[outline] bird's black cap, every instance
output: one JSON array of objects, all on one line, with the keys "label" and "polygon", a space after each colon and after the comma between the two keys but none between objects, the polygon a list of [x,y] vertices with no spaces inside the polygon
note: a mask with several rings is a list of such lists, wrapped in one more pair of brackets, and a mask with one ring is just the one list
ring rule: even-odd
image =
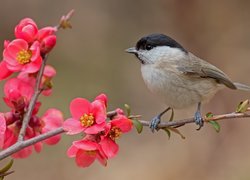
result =
[{"label": "bird's black cap", "polygon": [[175,40],[168,36],[167,35],[155,33],[156,34],[152,34],[142,37],[136,44],[136,48],[137,50],[141,49],[145,50],[149,50],[155,47],[160,46],[167,46],[175,48],[178,48],[187,53],[187,49],[186,51],[179,43],[178,44]]}]

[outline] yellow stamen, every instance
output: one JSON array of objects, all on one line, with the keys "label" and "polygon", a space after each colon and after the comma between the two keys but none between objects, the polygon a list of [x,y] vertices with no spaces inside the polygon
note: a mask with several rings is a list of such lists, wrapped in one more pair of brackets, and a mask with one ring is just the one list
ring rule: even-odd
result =
[{"label": "yellow stamen", "polygon": [[87,127],[89,127],[93,125],[95,121],[94,117],[92,113],[86,114],[86,113],[80,117],[80,121],[82,125],[82,126]]},{"label": "yellow stamen", "polygon": [[109,137],[113,140],[115,140],[119,138],[121,136],[122,132],[120,128],[113,126],[115,127],[112,127],[109,133]]},{"label": "yellow stamen", "polygon": [[20,65],[21,64],[26,64],[30,62],[32,60],[30,60],[32,56],[32,54],[31,50],[23,50],[19,51],[16,58]]}]

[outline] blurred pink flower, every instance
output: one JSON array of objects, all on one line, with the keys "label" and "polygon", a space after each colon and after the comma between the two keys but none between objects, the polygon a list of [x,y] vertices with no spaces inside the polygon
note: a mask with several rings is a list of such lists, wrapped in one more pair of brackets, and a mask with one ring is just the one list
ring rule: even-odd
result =
[{"label": "blurred pink flower", "polygon": [[15,35],[17,39],[22,39],[28,42],[28,43],[32,42],[37,38],[38,30],[36,23],[31,19],[29,18],[24,18],[24,20],[23,18],[15,28]]},{"label": "blurred pink flower", "polygon": [[32,86],[31,86],[27,83],[21,80],[16,78],[12,78],[7,81],[4,86],[4,93],[5,95],[4,100],[5,102],[8,106],[16,111],[24,110],[24,108],[28,105],[32,95],[34,91]]},{"label": "blurred pink flower", "polygon": [[68,149],[67,154],[70,157],[75,157],[76,164],[80,167],[87,167],[91,165],[95,160],[96,159],[104,166],[108,165],[107,164],[107,158],[100,147],[100,146],[98,143],[91,141],[87,139],[85,139],[78,141],[74,141],[71,147]]},{"label": "blurred pink flower", "polygon": [[29,43],[22,39],[16,39],[12,41],[11,41],[4,50],[3,55],[3,59],[6,63],[6,67],[11,71],[15,72],[20,71],[24,71],[29,73],[33,73],[38,71],[40,68],[42,61],[42,59],[40,53],[40,49],[39,47],[40,45],[38,41],[35,41],[29,48]]},{"label": "blurred pink flower", "polygon": [[83,98],[75,98],[75,99],[71,101],[70,107],[70,111],[72,116],[73,117],[66,120],[63,125],[64,130],[67,131],[67,134],[76,134],[81,132],[85,132],[87,134],[96,134],[104,130],[105,123],[106,119],[106,110],[102,102],[98,100],[96,100],[91,103],[87,100]]},{"label": "blurred pink flower", "polygon": [[46,54],[47,53],[51,50],[53,49],[53,48],[56,44],[56,37],[55,33],[57,29],[53,27],[45,27],[41,29],[38,32],[38,36],[37,40],[40,42],[40,46],[41,52]]},{"label": "blurred pink flower", "polygon": [[[58,128],[62,126],[63,122],[63,116],[62,112],[58,110],[53,108],[54,109],[48,109],[45,113],[41,118],[42,123],[44,124],[42,128],[42,134]],[[54,136],[45,140],[44,142],[49,145],[53,145],[59,142],[61,138],[61,135],[57,135],[55,136]]]},{"label": "blurred pink flower", "polygon": [[133,125],[131,121],[125,116],[120,115],[120,116],[112,120],[107,124],[106,128],[106,132],[104,137],[102,137],[102,139],[99,144],[100,144],[105,154],[108,158],[110,158],[115,157],[119,150],[119,147],[117,143],[116,145],[116,140],[124,133],[125,133],[129,132],[132,128]]}]

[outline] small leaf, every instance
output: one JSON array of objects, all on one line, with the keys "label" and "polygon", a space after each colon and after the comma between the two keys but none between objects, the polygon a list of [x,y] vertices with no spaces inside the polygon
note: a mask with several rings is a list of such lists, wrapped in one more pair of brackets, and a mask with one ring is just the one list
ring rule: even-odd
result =
[{"label": "small leaf", "polygon": [[174,111],[172,107],[171,110],[171,115],[169,121],[173,121],[174,115]]},{"label": "small leaf", "polygon": [[124,104],[125,110],[126,108],[127,116],[128,118],[131,114],[131,109],[129,105],[128,104]]},{"label": "small leaf", "polygon": [[210,124],[214,127],[215,131],[219,133],[220,131],[220,126],[218,122],[216,121],[209,121]]},{"label": "small leaf", "polygon": [[163,130],[167,133],[169,140],[171,136],[171,132],[167,129],[169,128],[162,128],[162,130]]},{"label": "small leaf", "polygon": [[180,135],[182,139],[185,139],[185,137],[177,128],[169,127],[168,128],[169,130],[175,133]]},{"label": "small leaf", "polygon": [[141,122],[136,119],[133,119],[131,120],[136,129],[139,134],[142,132],[143,128],[143,126]]},{"label": "small leaf", "polygon": [[246,112],[248,107],[249,107],[249,100],[248,99],[244,101],[239,103],[239,105],[237,107],[236,112],[238,113],[242,113]]},{"label": "small leaf", "polygon": [[206,115],[206,118],[212,118],[214,116],[212,112],[208,112]]},{"label": "small leaf", "polygon": [[2,174],[6,172],[12,167],[14,161],[12,158],[11,160],[6,166],[1,169],[0,170],[0,174]]}]

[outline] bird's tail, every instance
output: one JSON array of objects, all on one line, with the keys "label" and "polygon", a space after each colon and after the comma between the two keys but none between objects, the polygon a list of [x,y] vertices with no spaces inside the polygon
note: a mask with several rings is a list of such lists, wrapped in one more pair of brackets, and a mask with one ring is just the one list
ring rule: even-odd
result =
[{"label": "bird's tail", "polygon": [[243,84],[235,82],[234,81],[234,85],[238,88],[237,89],[246,91],[250,91],[250,86]]}]

